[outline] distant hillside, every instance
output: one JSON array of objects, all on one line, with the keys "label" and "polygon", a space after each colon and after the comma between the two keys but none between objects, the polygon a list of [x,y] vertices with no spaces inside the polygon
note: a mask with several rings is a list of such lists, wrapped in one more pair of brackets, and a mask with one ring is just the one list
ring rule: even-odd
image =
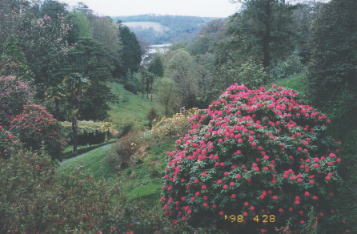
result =
[{"label": "distant hillside", "polygon": [[192,38],[200,29],[204,24],[208,22],[218,18],[208,17],[182,16],[158,15],[140,15],[136,16],[132,16],[112,17],[116,20],[120,20],[132,30],[136,34],[138,38],[147,42],[150,44],[158,44],[173,43],[178,41],[185,40]]}]

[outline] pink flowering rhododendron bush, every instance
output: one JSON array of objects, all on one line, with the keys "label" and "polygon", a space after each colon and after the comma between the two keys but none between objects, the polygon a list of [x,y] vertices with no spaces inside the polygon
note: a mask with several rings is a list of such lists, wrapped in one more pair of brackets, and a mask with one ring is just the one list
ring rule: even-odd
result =
[{"label": "pink flowering rhododendron bush", "polygon": [[53,116],[46,111],[45,107],[34,104],[23,106],[23,112],[12,119],[11,124],[10,131],[19,138],[22,143],[29,149],[34,150],[40,150],[43,145],[44,149],[53,157],[59,156],[61,152],[64,145],[65,141],[62,136],[60,127],[59,123]]},{"label": "pink flowering rhododendron bush", "polygon": [[18,144],[19,143],[17,139],[13,134],[9,132],[0,125],[0,158],[8,158],[12,152],[13,153],[16,149],[16,147]]},{"label": "pink flowering rhododendron bush", "polygon": [[[205,226],[212,224],[221,225],[225,227],[233,225],[236,231],[243,230],[250,233],[282,231],[290,231],[294,232],[316,228],[324,228],[336,221],[336,211],[331,205],[334,198],[336,186],[341,180],[336,171],[340,160],[338,156],[338,143],[328,136],[326,130],[330,121],[326,116],[310,106],[304,104],[297,98],[298,94],[292,90],[274,86],[269,89],[250,90],[244,86],[234,84],[225,91],[218,100],[192,118],[192,126],[186,135],[178,140],[175,152],[168,153],[169,159],[164,178],[163,194],[161,198],[165,215],[170,216],[173,222],[187,222],[192,225]],[[263,219],[262,215],[275,215],[270,219]],[[231,214],[240,217],[231,219]]]},{"label": "pink flowering rhododendron bush", "polygon": [[25,105],[31,102],[33,97],[33,91],[28,84],[28,83],[21,81],[17,79],[13,76],[4,76],[0,78],[0,124],[4,127],[8,127],[11,119],[22,112],[23,105]]}]

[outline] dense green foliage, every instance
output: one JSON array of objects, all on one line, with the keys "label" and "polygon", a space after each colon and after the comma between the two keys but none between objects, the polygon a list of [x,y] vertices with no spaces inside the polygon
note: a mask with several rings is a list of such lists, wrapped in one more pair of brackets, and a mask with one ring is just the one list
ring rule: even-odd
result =
[{"label": "dense green foliage", "polygon": [[237,13],[230,18],[228,25],[228,35],[230,35],[229,49],[228,54],[236,59],[243,59],[251,58],[263,64],[265,68],[269,69],[272,65],[274,61],[280,60],[286,56],[292,48],[292,21],[292,7],[283,0],[244,0],[241,12]]},{"label": "dense green foliage", "polygon": [[148,71],[159,77],[162,77],[164,73],[164,69],[162,61],[160,57],[159,56],[155,56],[149,64],[148,67]]},{"label": "dense green foliage", "polygon": [[141,54],[142,56],[141,48],[137,39],[136,38],[135,34],[129,30],[129,28],[121,24],[120,24],[119,28],[119,32],[121,36],[123,45],[122,53],[122,57],[124,58],[123,68],[124,66],[124,75],[126,75],[130,70],[130,72],[134,72],[138,71],[141,60]]},{"label": "dense green foliage", "polygon": [[332,114],[335,119],[344,119],[355,126],[355,116],[357,113],[357,53],[357,17],[356,13],[357,9],[357,2],[352,0],[334,0],[322,7],[312,28],[311,44],[312,48],[311,61],[309,65],[308,75],[309,91],[313,102],[320,107]]},{"label": "dense green foliage", "polygon": [[65,77],[73,73],[79,73],[90,81],[90,85],[83,97],[83,103],[79,111],[79,118],[95,120],[101,120],[107,117],[108,103],[112,96],[109,89],[102,83],[113,79],[113,75],[119,76],[125,75],[128,70],[137,71],[141,58],[141,49],[134,34],[119,24],[113,22],[110,18],[96,16],[82,4],[69,11],[65,4],[53,0],[37,1],[19,1],[14,2],[6,0],[1,2],[0,16],[2,21],[0,44],[0,75],[13,75],[22,80],[30,81],[35,91],[36,98],[45,103],[49,110],[58,118],[62,120],[69,119],[64,107],[60,105],[65,93],[61,86]]}]

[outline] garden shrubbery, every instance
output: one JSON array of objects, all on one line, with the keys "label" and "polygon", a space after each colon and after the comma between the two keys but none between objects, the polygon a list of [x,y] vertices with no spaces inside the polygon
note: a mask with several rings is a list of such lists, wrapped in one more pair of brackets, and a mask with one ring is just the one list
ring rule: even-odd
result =
[{"label": "garden shrubbery", "polygon": [[[111,122],[91,121],[78,121],[78,144],[80,145],[95,144],[99,144],[104,142],[111,136],[113,131]],[[65,122],[60,122],[64,136],[71,141],[72,135],[72,123],[67,121],[63,121]]]},{"label": "garden shrubbery", "polygon": [[[289,89],[273,86],[268,89],[263,88],[251,90],[242,85],[234,84],[225,91],[218,100],[192,118],[192,124],[188,133],[177,141],[176,151],[167,153],[170,157],[165,171],[162,201],[164,212],[175,222],[187,222],[192,225],[203,226],[210,224],[222,225],[229,229],[227,217],[231,215],[240,215],[240,222],[235,219],[236,230],[245,233],[272,232],[278,229],[290,232],[315,230],[338,232],[330,227],[340,220],[337,209],[333,206],[333,200],[341,180],[337,172],[337,168],[340,161],[338,143],[328,135],[326,131],[330,121],[327,116],[299,100],[297,93]],[[275,215],[275,222],[262,223],[262,215]],[[258,215],[260,220],[257,224],[252,219]],[[332,227],[344,227],[339,224]]]},{"label": "garden shrubbery", "polygon": [[157,140],[170,139],[176,138],[183,135],[189,128],[190,124],[189,117],[190,117],[196,113],[199,110],[194,108],[189,110],[184,113],[178,113],[174,115],[171,117],[165,117],[155,124],[151,130],[151,134],[152,138]]},{"label": "garden shrubbery", "polygon": [[106,163],[112,168],[116,170],[126,168],[132,164],[132,157],[138,149],[143,139],[142,136],[142,132],[135,131],[131,131],[126,135],[118,140],[112,147],[106,158]]},{"label": "garden shrubbery", "polygon": [[[49,156],[19,150],[6,159],[0,157],[0,172],[1,176],[0,185],[0,233],[63,233],[74,232],[85,233],[98,231],[102,231],[108,233],[112,230],[119,229],[118,225],[126,221],[121,208],[121,204],[112,204],[111,200],[114,195],[119,195],[115,186],[108,186],[102,181],[97,181],[90,176],[80,171],[76,171],[62,175],[58,178],[55,173],[56,165]],[[121,228],[128,228],[124,226]]]},{"label": "garden shrubbery", "polygon": [[65,141],[61,134],[61,131],[59,123],[53,116],[46,111],[45,107],[39,106],[40,105],[31,104],[23,107],[23,111],[18,115],[14,117],[11,121],[10,131],[19,138],[22,143],[29,149],[34,150],[40,150],[42,146],[50,155],[54,157],[58,157],[62,151]]},{"label": "garden shrubbery", "polygon": [[4,76],[0,78],[0,124],[4,127],[9,127],[10,122],[12,118],[21,113],[23,106],[28,104],[32,102],[34,92],[30,87],[28,83],[21,81],[17,79],[13,76]]},{"label": "garden shrubbery", "polygon": [[11,153],[15,151],[16,148],[19,143],[16,137],[11,133],[5,129],[0,125],[0,158],[5,158],[9,157]]}]

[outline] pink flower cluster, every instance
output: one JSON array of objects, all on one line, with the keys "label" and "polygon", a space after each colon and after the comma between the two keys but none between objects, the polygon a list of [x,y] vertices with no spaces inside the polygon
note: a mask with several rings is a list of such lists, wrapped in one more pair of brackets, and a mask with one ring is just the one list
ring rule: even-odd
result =
[{"label": "pink flower cluster", "polygon": [[341,160],[338,156],[338,144],[325,133],[330,121],[327,116],[299,100],[295,91],[273,85],[270,89],[261,88],[257,90],[251,90],[243,85],[234,84],[206,109],[191,118],[192,125],[188,133],[177,141],[176,151],[167,153],[169,157],[167,167],[165,171],[163,191],[161,199],[165,215],[170,216],[173,222],[186,222],[205,225],[205,222],[218,223],[223,221],[218,217],[225,214],[242,214],[246,216],[253,216],[259,214],[274,214],[278,216],[275,225],[282,228],[289,219],[296,228],[308,221],[308,214],[312,206],[318,220],[323,220],[323,217],[316,215],[321,212],[331,213],[328,201],[333,197],[335,186],[340,180],[336,169]]},{"label": "pink flower cluster", "polygon": [[42,143],[45,143],[46,148],[50,154],[53,148],[58,153],[57,151],[61,150],[63,140],[61,134],[60,127],[57,120],[53,116],[46,111],[45,107],[34,104],[23,106],[23,112],[12,119],[11,124],[10,131],[17,135],[21,141],[29,148],[34,150],[38,150],[41,146]]}]

